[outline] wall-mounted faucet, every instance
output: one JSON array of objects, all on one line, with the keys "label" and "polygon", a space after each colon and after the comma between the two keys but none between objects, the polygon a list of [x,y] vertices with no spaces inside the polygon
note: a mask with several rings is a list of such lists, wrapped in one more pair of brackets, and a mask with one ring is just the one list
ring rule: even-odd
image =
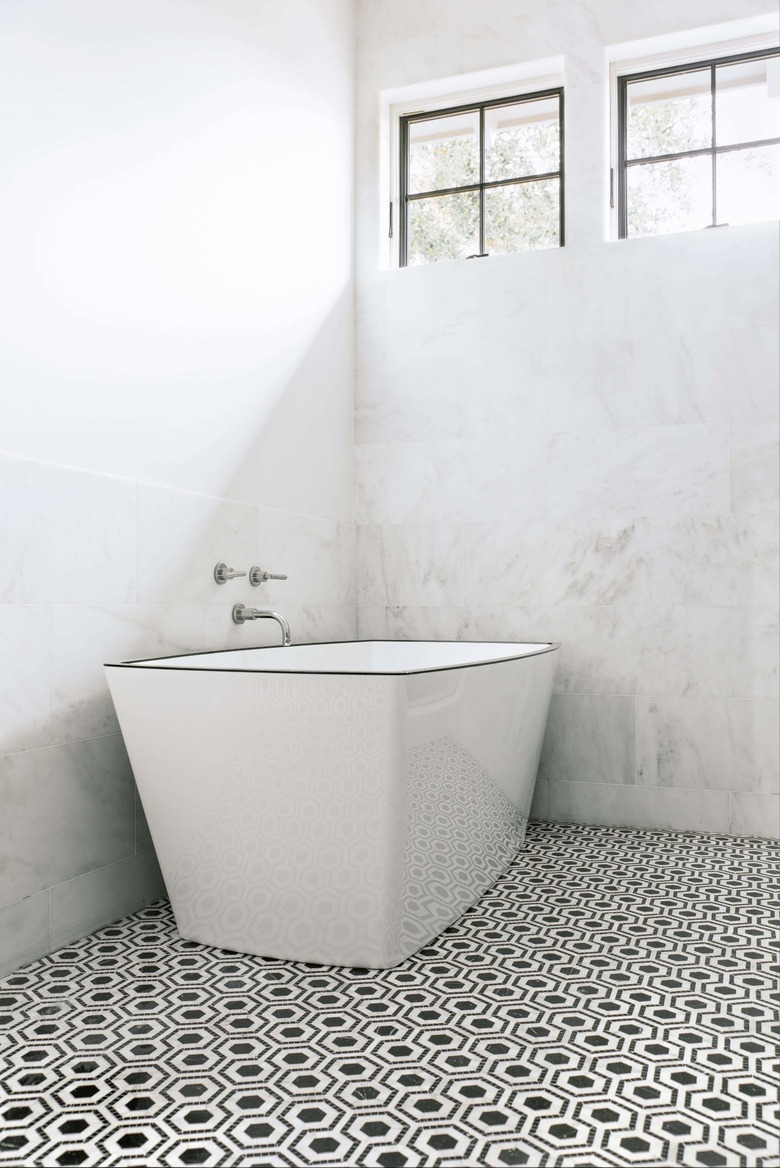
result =
[{"label": "wall-mounted faucet", "polygon": [[274,619],[281,627],[284,646],[289,646],[291,642],[291,633],[289,624],[285,617],[275,611],[250,608],[238,602],[233,608],[232,615],[234,623],[239,624],[258,619],[267,618]]},{"label": "wall-mounted faucet", "polygon": [[285,580],[288,578],[286,574],[273,574],[257,566],[252,566],[249,571],[249,581],[252,586],[256,587],[269,580]]},{"label": "wall-mounted faucet", "polygon": [[238,571],[227,567],[226,563],[220,562],[214,567],[214,578],[217,584],[223,585],[229,580],[239,577],[243,577],[248,574],[244,571]]}]

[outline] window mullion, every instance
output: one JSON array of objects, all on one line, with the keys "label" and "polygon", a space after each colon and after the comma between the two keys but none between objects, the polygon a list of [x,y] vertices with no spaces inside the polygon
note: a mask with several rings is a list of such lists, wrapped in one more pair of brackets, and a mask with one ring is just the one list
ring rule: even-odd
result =
[{"label": "window mullion", "polygon": [[715,62],[711,66],[711,170],[712,192],[712,227],[716,226],[718,222],[717,209],[716,166],[716,71]]},{"label": "window mullion", "polygon": [[479,110],[480,116],[479,122],[480,146],[479,204],[480,208],[479,217],[479,254],[484,256],[485,250],[485,167],[485,106],[481,105]]}]

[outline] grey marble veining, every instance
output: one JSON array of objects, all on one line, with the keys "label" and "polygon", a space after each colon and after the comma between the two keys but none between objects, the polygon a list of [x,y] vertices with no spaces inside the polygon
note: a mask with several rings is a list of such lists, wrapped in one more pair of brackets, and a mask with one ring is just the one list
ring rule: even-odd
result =
[{"label": "grey marble veining", "polygon": [[463,603],[463,533],[461,525],[438,524],[434,525],[407,524],[403,525],[365,526],[358,529],[358,595],[360,604],[421,605],[442,605]]},{"label": "grey marble veining", "polygon": [[681,786],[719,790],[773,793],[780,791],[780,761],[777,707],[772,701],[738,701],[726,699],[671,698],[637,698],[637,783],[649,786]]},{"label": "grey marble veining", "polygon": [[225,561],[231,567],[247,566],[255,550],[257,533],[257,509],[253,505],[144,484],[138,484],[138,602],[146,604],[172,604],[225,603],[225,586],[217,585],[213,577],[214,564]]},{"label": "grey marble veining", "polygon": [[777,327],[733,332],[724,329],[706,333],[637,339],[634,343],[638,422],[644,425],[677,424],[773,418],[778,413],[778,352],[780,342]]},{"label": "grey marble veining", "polygon": [[768,605],[776,599],[780,582],[779,560],[780,538],[776,517],[769,515],[690,517],[678,519],[644,518],[637,519],[637,600],[639,604],[656,605],[671,604],[694,605]]},{"label": "grey marble veining", "polygon": [[574,823],[593,823],[605,826],[644,828],[655,830],[664,830],[729,833],[731,812],[729,792],[695,789],[659,788],[631,785],[592,783],[562,782],[547,784],[548,816],[553,822]]},{"label": "grey marble veining", "polygon": [[240,592],[246,603],[283,608],[292,604],[354,604],[356,596],[355,579],[356,551],[354,526],[333,519],[299,515],[259,507],[257,517],[257,541],[252,562],[273,573],[286,574],[288,580],[278,581],[269,580],[256,589],[248,586],[246,580],[236,581],[232,591]]},{"label": "grey marble veining", "polygon": [[780,609],[775,605],[767,608],[754,608],[736,607],[731,610],[731,678],[732,696],[737,698],[770,699],[777,701],[780,697]]},{"label": "grey marble veining", "polygon": [[552,699],[540,764],[539,777],[551,784],[558,782],[608,783],[632,784],[635,780],[635,718],[633,697],[558,693]]},{"label": "grey marble veining", "polygon": [[546,611],[536,607],[495,605],[479,606],[443,606],[439,607],[391,606],[386,609],[386,634],[389,639],[409,640],[418,639],[512,641],[526,642],[548,641]]},{"label": "grey marble veining", "polygon": [[198,651],[204,644],[204,606],[171,605],[91,606],[54,606],[52,620],[51,665],[52,671],[51,708],[52,742],[64,742],[117,733],[119,728],[102,667],[107,662]]},{"label": "grey marble veining", "polygon": [[581,519],[556,521],[498,522],[487,524],[467,524],[464,529],[465,545],[466,603],[485,603],[599,606],[632,604],[635,596],[634,522],[604,517],[586,517]]},{"label": "grey marble veining", "polygon": [[[745,422],[733,424],[731,428],[731,506],[733,514],[771,513],[776,515],[780,509],[780,445],[777,421],[765,420],[760,422]],[[776,391],[780,378],[775,384],[775,397],[779,396]]]},{"label": "grey marble veining", "polygon": [[729,612],[726,608],[669,606],[636,609],[638,646],[637,663],[638,673],[637,694],[674,696],[726,697],[729,692]]},{"label": "grey marble veining", "polygon": [[0,758],[0,799],[5,811],[0,823],[0,852],[6,859],[0,871],[0,904],[9,903],[135,853],[134,783],[121,737],[113,735],[59,746],[32,750]]},{"label": "grey marble veining", "polygon": [[633,379],[633,352],[631,342],[625,340],[601,345],[586,344],[560,345],[547,349],[530,351],[526,359],[526,377],[538,400],[546,404],[548,415],[548,429],[553,431],[584,430],[632,426],[636,424],[636,409]]},{"label": "grey marble veining", "polygon": [[549,461],[549,513],[553,518],[597,513],[629,516],[642,515],[702,515],[727,513],[729,509],[729,467],[728,426],[676,426],[557,434],[551,439]]},{"label": "grey marble veining", "polygon": [[30,605],[0,605],[0,755],[47,745],[50,741],[51,629],[51,610],[48,606]]}]

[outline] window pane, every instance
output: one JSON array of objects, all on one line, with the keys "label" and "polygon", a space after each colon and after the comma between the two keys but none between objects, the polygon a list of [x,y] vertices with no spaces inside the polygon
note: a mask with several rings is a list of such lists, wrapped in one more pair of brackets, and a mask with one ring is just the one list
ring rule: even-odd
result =
[{"label": "window pane", "polygon": [[555,97],[485,109],[485,181],[495,181],[551,172],[559,170],[559,99]]},{"label": "window pane", "polygon": [[560,203],[559,180],[556,178],[490,189],[485,191],[486,251],[491,254],[503,254],[520,251],[559,246],[559,222]]},{"label": "window pane", "polygon": [[479,111],[470,112],[439,117],[408,123],[408,193],[417,193],[474,184],[479,181]]},{"label": "window pane", "polygon": [[780,136],[780,92],[773,97],[769,96],[768,74],[780,69],[780,59],[776,57],[742,62],[726,66],[719,66],[716,70],[716,145],[733,144]]},{"label": "window pane", "polygon": [[479,252],[479,196],[476,191],[411,201],[408,205],[409,236],[408,243],[408,264],[412,266],[445,260],[464,258]]},{"label": "window pane", "polygon": [[662,234],[702,228],[712,223],[712,175],[711,156],[698,156],[664,162],[648,163],[627,168],[628,219],[627,232],[628,237]]},{"label": "window pane", "polygon": [[711,146],[711,109],[710,70],[706,69],[658,77],[636,82],[629,82],[627,86],[627,159],[649,157]]},{"label": "window pane", "polygon": [[716,164],[717,188],[717,222],[734,224],[761,221],[780,218],[780,144],[726,152],[717,156]]}]

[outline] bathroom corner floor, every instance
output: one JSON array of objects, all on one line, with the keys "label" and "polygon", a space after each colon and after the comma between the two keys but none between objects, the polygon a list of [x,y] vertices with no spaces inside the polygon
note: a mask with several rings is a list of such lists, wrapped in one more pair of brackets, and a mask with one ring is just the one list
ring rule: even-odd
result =
[{"label": "bathroom corner floor", "polygon": [[540,824],[530,826],[526,848],[492,890],[434,943],[393,970],[376,973],[246,957],[182,941],[163,902],[35,963],[0,983],[0,1165],[553,1165],[598,1168],[602,1165],[778,1165],[776,1033],[778,845],[760,840]]}]

